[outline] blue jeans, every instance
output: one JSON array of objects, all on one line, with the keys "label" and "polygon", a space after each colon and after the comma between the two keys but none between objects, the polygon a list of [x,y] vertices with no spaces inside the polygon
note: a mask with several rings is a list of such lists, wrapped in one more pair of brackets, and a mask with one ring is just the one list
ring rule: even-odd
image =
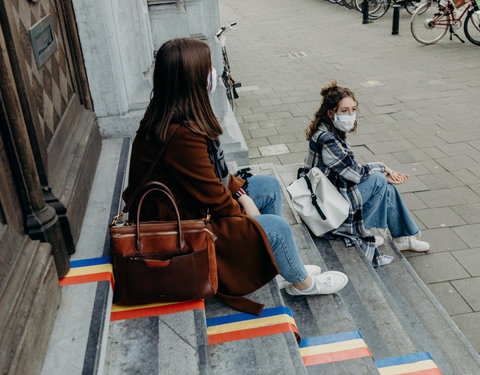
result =
[{"label": "blue jeans", "polygon": [[278,267],[281,275],[288,281],[292,283],[302,282],[307,278],[308,274],[299,255],[298,249],[296,245],[293,233],[290,226],[282,216],[282,194],[280,185],[274,176],[256,175],[248,178],[248,185],[245,190],[255,203],[261,214],[253,217],[263,228],[268,238]]},{"label": "blue jeans", "polygon": [[376,172],[363,179],[357,186],[362,196],[363,210],[363,219],[365,228],[372,228],[389,229],[392,237],[411,236],[417,234],[419,230],[403,201],[395,186],[387,182],[386,177],[381,173]]}]

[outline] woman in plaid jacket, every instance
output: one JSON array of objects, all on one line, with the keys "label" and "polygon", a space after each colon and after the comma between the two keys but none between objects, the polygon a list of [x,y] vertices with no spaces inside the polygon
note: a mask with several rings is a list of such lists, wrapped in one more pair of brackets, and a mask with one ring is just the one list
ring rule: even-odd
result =
[{"label": "woman in plaid jacket", "polygon": [[368,228],[389,229],[394,243],[398,250],[405,251],[425,252],[429,250],[429,244],[416,238],[419,230],[394,185],[405,183],[409,176],[394,171],[381,162],[361,164],[357,162],[346,138],[348,133],[356,130],[357,126],[356,115],[358,103],[353,92],[347,88],[341,87],[334,81],[321,90],[322,103],[306,133],[309,141],[309,151],[305,159],[304,166],[307,170],[314,166],[319,167],[344,197],[349,201],[351,205],[349,215],[343,224],[331,234],[343,237],[347,246],[358,245],[375,266],[388,264],[392,261],[392,257],[380,254],[377,248],[385,242],[383,238],[373,236]]}]

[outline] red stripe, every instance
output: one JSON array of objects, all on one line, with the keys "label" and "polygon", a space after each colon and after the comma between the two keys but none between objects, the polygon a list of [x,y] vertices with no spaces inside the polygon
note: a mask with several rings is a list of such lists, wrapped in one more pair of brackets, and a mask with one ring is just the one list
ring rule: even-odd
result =
[{"label": "red stripe", "polygon": [[358,348],[352,349],[336,352],[319,354],[308,356],[303,357],[303,361],[306,366],[315,365],[325,363],[335,362],[340,361],[351,359],[366,357],[372,357],[371,353],[367,347]]},{"label": "red stripe", "polygon": [[119,311],[111,313],[110,321],[138,318],[162,315],[173,313],[198,309],[205,309],[204,300],[198,300],[196,301],[189,301],[171,304],[167,305],[150,307],[146,308],[133,308],[130,310]]},{"label": "red stripe", "polygon": [[433,369],[422,370],[414,372],[409,372],[405,374],[412,375],[442,375],[441,371],[437,368],[433,368]]},{"label": "red stripe", "polygon": [[296,337],[300,337],[298,331],[296,327],[290,323],[282,323],[278,324],[264,327],[253,328],[224,333],[214,334],[208,336],[208,344],[215,344],[246,339],[257,337],[266,336],[275,334],[289,332],[294,332]]},{"label": "red stripe", "polygon": [[91,282],[102,281],[106,280],[110,282],[112,286],[113,291],[113,278],[111,272],[99,272],[101,273],[96,273],[84,275],[65,277],[59,280],[60,286],[71,285]]}]

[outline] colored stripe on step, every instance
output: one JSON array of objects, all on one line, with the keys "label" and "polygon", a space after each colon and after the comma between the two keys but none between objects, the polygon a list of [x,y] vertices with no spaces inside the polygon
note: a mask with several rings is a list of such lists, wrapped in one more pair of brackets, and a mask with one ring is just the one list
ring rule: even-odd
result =
[{"label": "colored stripe on step", "polygon": [[299,344],[301,356],[306,367],[307,366],[335,362],[351,359],[366,357],[372,357],[372,356],[360,332],[356,331],[342,333],[305,339]]},{"label": "colored stripe on step", "polygon": [[421,352],[402,356],[398,356],[384,359],[376,360],[375,363],[381,375],[398,375],[402,374],[417,375],[442,375],[429,353],[425,352]]},{"label": "colored stripe on step", "polygon": [[282,306],[268,309],[264,309],[259,316],[243,313],[226,316],[207,319],[208,344],[215,344],[276,334],[288,332],[293,332],[298,340],[299,336],[295,321],[292,313],[290,309]]},{"label": "colored stripe on step", "polygon": [[156,316],[199,309],[205,309],[204,300],[196,300],[194,301],[162,303],[157,303],[141,305],[126,306],[114,304],[112,306],[110,321]]},{"label": "colored stripe on step", "polygon": [[71,262],[71,267],[69,271],[59,282],[61,286],[93,282],[106,280],[110,282],[113,290],[114,281],[113,274],[113,268],[110,262],[110,257],[103,257],[101,258],[96,258],[74,261]]}]

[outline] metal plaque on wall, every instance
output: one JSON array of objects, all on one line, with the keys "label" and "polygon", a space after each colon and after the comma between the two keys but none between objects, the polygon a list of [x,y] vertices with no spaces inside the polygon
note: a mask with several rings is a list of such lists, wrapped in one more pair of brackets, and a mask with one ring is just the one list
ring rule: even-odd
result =
[{"label": "metal plaque on wall", "polygon": [[38,70],[57,49],[57,43],[55,38],[55,34],[53,28],[51,15],[49,14],[43,18],[30,28],[29,31],[35,59]]}]

